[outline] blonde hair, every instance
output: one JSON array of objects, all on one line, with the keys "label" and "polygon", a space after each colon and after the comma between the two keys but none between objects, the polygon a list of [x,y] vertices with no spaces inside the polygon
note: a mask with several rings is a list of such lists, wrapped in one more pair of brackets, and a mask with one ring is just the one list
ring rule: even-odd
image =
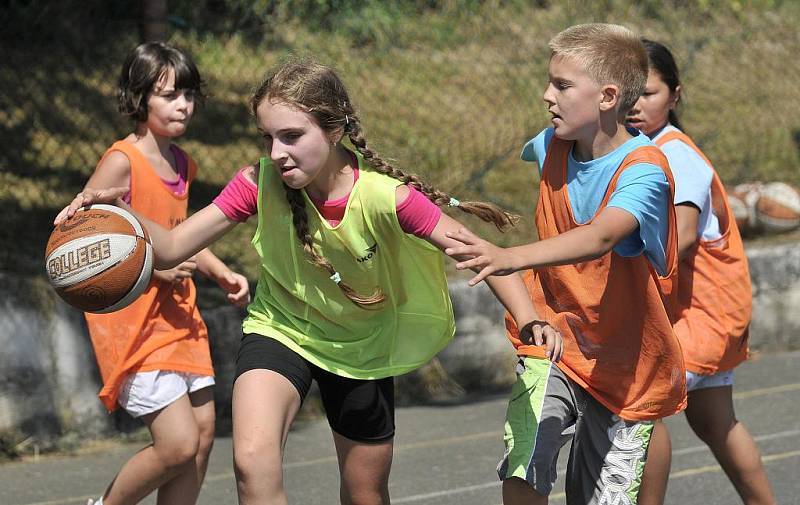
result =
[{"label": "blonde hair", "polygon": [[591,23],[572,26],[559,33],[548,42],[552,52],[551,56],[562,56],[577,62],[598,85],[609,84],[617,85],[620,90],[620,106],[619,111],[622,115],[632,108],[644,91],[648,75],[648,59],[646,50],[639,37],[630,30],[620,25],[601,23]]},{"label": "blonde hair", "polygon": [[[255,91],[250,102],[252,114],[256,115],[258,107],[264,100],[293,106],[311,115],[320,127],[327,132],[342,131],[371,168],[380,173],[389,176],[417,189],[438,206],[447,205],[456,206],[461,210],[494,224],[501,230],[513,225],[519,217],[504,211],[491,203],[466,201],[459,202],[446,193],[426,183],[414,174],[405,172],[391,165],[368,147],[359,116],[354,108],[342,81],[331,68],[311,61],[292,60],[269,73]],[[378,289],[368,297],[360,295],[342,280],[331,263],[315,250],[309,227],[302,190],[291,188],[284,184],[287,199],[292,211],[294,227],[297,235],[310,262],[328,272],[348,298],[360,307],[369,308],[382,302],[386,297]]]}]

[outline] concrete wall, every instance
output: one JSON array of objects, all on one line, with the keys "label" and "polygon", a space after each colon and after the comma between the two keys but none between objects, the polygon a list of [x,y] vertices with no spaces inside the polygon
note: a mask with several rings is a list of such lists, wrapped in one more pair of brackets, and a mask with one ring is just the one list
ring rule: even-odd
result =
[{"label": "concrete wall", "polygon": [[[98,374],[82,315],[59,300],[42,278],[23,278],[10,273],[0,273],[0,437],[5,433],[45,436],[73,433],[91,437],[127,423],[121,416],[107,416],[95,395],[99,389]],[[451,401],[473,393],[503,390],[513,379],[513,352],[504,335],[502,308],[485,285],[469,289],[464,282],[453,282],[451,290],[458,328],[455,340],[429,365],[397,380],[397,397],[400,404],[424,402]],[[800,306],[800,247],[796,244],[748,249],[754,292],[754,313],[751,335],[751,349],[775,350],[800,348],[800,317],[794,308]],[[232,307],[221,307],[203,312],[212,337],[212,353],[217,373],[218,426],[223,433],[229,430],[231,383],[236,350],[241,333],[242,312]]]},{"label": "concrete wall", "polygon": [[753,289],[753,318],[751,324],[751,348],[761,350],[800,349],[800,282],[800,244],[792,243],[776,246],[747,249]]}]

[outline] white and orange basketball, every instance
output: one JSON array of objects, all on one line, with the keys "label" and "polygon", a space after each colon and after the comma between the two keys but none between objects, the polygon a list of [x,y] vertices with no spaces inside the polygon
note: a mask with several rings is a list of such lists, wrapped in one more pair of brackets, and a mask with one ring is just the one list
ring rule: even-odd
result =
[{"label": "white and orange basketball", "polygon": [[800,192],[797,187],[781,182],[773,182],[765,185],[760,192],[761,193],[756,205],[756,219],[759,226],[766,232],[780,232],[792,230],[800,226]]},{"label": "white and orange basketball", "polygon": [[153,270],[153,249],[145,228],[134,215],[123,209],[109,205],[98,204],[80,210],[56,227],[51,234],[45,251],[46,267],[49,281],[59,295],[68,303],[86,312],[105,313],[116,311],[132,303],[147,287]]},{"label": "white and orange basketball", "polygon": [[[757,229],[758,225],[756,218],[756,206],[761,194],[764,185],[758,182],[740,184],[736,186],[728,192],[731,209],[735,215],[737,223],[741,232],[745,233],[753,231]],[[737,204],[742,201],[743,207]]]},{"label": "white and orange basketball", "polygon": [[744,232],[750,228],[750,218],[751,212],[748,208],[743,198],[742,198],[731,190],[727,194],[728,203],[737,225],[740,232]]}]

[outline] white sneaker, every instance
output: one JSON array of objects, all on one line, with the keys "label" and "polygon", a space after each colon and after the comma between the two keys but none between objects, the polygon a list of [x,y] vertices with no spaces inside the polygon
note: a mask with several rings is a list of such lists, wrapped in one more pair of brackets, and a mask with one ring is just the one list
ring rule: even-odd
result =
[{"label": "white sneaker", "polygon": [[95,501],[91,499],[88,500],[86,505],[94,505],[95,503]]}]

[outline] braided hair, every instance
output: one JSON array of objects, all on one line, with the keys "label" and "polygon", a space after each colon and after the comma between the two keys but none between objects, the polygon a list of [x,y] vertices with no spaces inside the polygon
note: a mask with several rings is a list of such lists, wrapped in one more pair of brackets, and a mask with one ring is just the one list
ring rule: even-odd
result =
[{"label": "braided hair", "polygon": [[[396,179],[418,190],[437,206],[450,205],[493,224],[502,231],[514,225],[519,217],[509,213],[490,203],[469,201],[460,202],[446,193],[422,181],[417,175],[405,172],[391,165],[368,147],[359,117],[352,104],[342,81],[331,68],[311,61],[294,60],[284,64],[268,74],[254,92],[250,103],[252,115],[256,115],[258,107],[265,100],[292,106],[312,116],[319,126],[326,132],[340,132],[348,137],[354,148],[360,153],[371,168],[380,173]],[[364,308],[373,308],[386,298],[379,289],[370,295],[360,295],[341,278],[332,264],[315,250],[312,236],[309,232],[305,199],[299,189],[293,189],[284,183],[287,200],[290,206],[296,234],[310,262],[328,272],[347,297],[356,304]]]}]

